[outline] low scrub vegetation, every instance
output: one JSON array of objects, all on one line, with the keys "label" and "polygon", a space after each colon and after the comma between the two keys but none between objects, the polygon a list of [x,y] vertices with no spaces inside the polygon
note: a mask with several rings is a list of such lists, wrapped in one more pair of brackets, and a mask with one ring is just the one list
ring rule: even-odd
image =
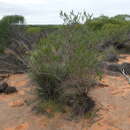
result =
[{"label": "low scrub vegetation", "polygon": [[130,32],[130,21],[125,20],[125,15],[118,15],[120,16],[110,17],[110,18],[105,16],[101,16],[97,18],[94,18],[88,22],[87,21],[87,25],[94,34],[92,34],[93,38],[90,38],[95,40],[92,42],[95,42],[97,46],[98,45],[102,46],[101,50],[102,49],[103,50],[108,47],[111,46],[113,46],[120,49],[123,45],[121,45],[130,40],[129,38]]}]

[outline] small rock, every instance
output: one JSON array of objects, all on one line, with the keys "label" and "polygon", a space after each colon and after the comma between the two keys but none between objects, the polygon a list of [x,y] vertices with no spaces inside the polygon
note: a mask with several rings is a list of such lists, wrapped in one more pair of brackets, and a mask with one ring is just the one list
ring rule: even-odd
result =
[{"label": "small rock", "polygon": [[0,84],[0,93],[2,93],[7,89],[8,85],[5,81],[4,83]]},{"label": "small rock", "polygon": [[13,93],[17,92],[17,89],[14,87],[9,86],[6,82],[4,82],[0,84],[0,93],[10,94]]},{"label": "small rock", "polygon": [[9,94],[17,92],[17,89],[14,87],[7,87],[4,92],[5,94]]}]

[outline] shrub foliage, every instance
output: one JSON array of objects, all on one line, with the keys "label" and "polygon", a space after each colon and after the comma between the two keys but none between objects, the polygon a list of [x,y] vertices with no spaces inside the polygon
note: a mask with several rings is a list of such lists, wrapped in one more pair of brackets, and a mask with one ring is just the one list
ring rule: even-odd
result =
[{"label": "shrub foliage", "polygon": [[88,40],[87,34],[89,37],[89,32],[86,25],[80,23],[84,22],[80,18],[87,20],[88,16],[84,13],[85,14],[79,14],[75,15],[73,11],[68,15],[65,13],[61,12],[61,16],[65,23],[64,27],[50,35],[45,39],[41,39],[36,49],[32,51],[30,59],[30,63],[31,73],[33,78],[39,85],[38,89],[39,95],[42,99],[47,101],[52,100],[58,104],[62,104],[67,105],[71,107],[74,113],[79,114],[86,112],[90,110],[90,108],[94,106],[94,103],[87,95],[90,88],[94,85],[96,80],[98,79],[100,74],[100,70],[98,64],[100,60],[99,53],[96,49],[94,45]]}]

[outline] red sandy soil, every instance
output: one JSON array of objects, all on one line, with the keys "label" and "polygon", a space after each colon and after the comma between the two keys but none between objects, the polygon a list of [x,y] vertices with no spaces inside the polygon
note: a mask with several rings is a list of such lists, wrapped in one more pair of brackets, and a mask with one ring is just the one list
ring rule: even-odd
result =
[{"label": "red sandy soil", "polygon": [[[34,96],[33,88],[35,88],[26,74],[19,74],[17,75],[13,75],[8,78],[7,81],[11,86],[15,86],[18,90],[18,92],[14,94],[8,95],[0,95],[0,130],[130,130],[130,86],[127,81],[123,76],[116,76],[104,75],[102,80],[101,82],[106,85],[104,86],[99,86],[92,90],[90,94],[96,102],[98,108],[100,107],[99,111],[97,112],[97,116],[93,121],[89,121],[86,119],[82,119],[79,121],[72,121],[66,120],[62,114],[56,114],[53,118],[49,118],[43,115],[38,115],[33,112],[32,111],[31,106],[27,104],[27,101],[35,103],[35,100],[31,100]],[[121,58],[119,63],[127,62],[130,62],[130,55],[126,55],[125,54],[126,58],[122,59]]]}]

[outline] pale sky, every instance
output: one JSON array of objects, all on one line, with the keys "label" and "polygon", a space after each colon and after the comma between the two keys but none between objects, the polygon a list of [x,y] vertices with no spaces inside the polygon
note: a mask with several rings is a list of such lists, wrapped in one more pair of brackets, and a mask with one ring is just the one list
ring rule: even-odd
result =
[{"label": "pale sky", "polygon": [[62,10],[66,12],[68,12],[72,10],[77,11],[75,12],[80,11],[80,12],[84,10],[88,13],[92,14],[93,12],[94,16],[105,15],[113,16],[119,14],[129,14],[130,16],[130,0],[0,0],[0,18],[1,18],[6,15],[22,15],[25,17],[26,21],[26,23],[31,24],[58,24],[62,23],[61,19],[59,18],[59,14],[60,10]]}]

